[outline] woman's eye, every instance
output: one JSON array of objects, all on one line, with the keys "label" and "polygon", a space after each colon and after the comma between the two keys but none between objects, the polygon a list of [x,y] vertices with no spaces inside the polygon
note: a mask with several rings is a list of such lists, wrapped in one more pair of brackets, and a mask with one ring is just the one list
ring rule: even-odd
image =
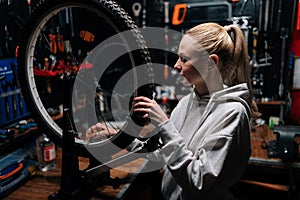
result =
[{"label": "woman's eye", "polygon": [[181,56],[179,57],[180,59],[183,63],[187,62],[187,59]]}]

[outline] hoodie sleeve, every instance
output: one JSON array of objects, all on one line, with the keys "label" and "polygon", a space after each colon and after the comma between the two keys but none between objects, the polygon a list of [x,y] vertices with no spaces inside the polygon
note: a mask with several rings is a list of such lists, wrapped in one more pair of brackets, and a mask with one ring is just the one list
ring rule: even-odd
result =
[{"label": "hoodie sleeve", "polygon": [[[196,146],[195,151],[191,151],[185,143],[184,140],[177,130],[172,121],[170,120],[160,125],[160,132],[163,145],[161,149],[156,152],[167,166],[177,183],[183,188],[188,188],[194,190],[206,190],[216,183],[216,180],[220,181],[221,177],[220,174],[225,164],[227,158],[231,157],[238,160],[234,163],[226,163],[233,166],[225,167],[233,171],[232,179],[237,179],[242,168],[240,165],[245,165],[250,156],[249,149],[249,145],[243,145],[249,143],[249,121],[245,107],[237,103],[240,106],[234,106],[234,108],[221,117],[213,115],[209,115],[206,121],[215,123],[204,123],[197,134],[205,134],[206,136]],[[229,149],[233,148],[237,148],[236,151]],[[240,172],[235,172],[236,169]]]}]

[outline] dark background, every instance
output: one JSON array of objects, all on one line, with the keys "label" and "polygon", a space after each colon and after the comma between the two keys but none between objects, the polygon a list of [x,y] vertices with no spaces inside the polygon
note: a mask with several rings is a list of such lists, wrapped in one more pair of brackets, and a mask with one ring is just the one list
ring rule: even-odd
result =
[{"label": "dark background", "polygon": [[[253,42],[252,30],[255,26],[259,29],[257,47],[257,60],[263,59],[267,53],[273,58],[269,61],[270,65],[254,69],[252,69],[252,78],[261,77],[262,86],[253,86],[255,91],[261,91],[254,93],[257,101],[261,101],[261,99],[266,98],[271,101],[278,100],[286,101],[288,90],[291,88],[289,68],[290,61],[289,48],[292,36],[297,0],[269,0],[269,23],[266,30],[264,27],[265,19],[260,24],[260,17],[264,18],[267,10],[266,5],[267,0],[249,0],[247,1],[241,0],[236,3],[230,1],[210,0],[212,1],[198,0],[181,1],[175,0],[166,1],[160,0],[147,1],[145,0],[118,0],[117,2],[128,12],[136,22],[138,26],[143,27],[143,20],[146,26],[165,27],[183,32],[187,29],[197,24],[212,21],[217,22],[223,25],[231,24],[232,20],[227,18],[227,8],[223,6],[213,7],[214,6],[192,8],[188,10],[186,17],[183,23],[179,25],[172,25],[172,16],[175,5],[181,3],[204,3],[225,2],[231,4],[234,17],[240,17],[245,16],[249,18],[249,25],[248,23],[249,32],[248,45],[250,60],[252,56]],[[40,1],[36,0],[31,1],[30,7],[26,0],[1,0],[0,5],[0,59],[15,57],[15,48],[22,39],[23,29],[30,14],[35,8]],[[172,68],[177,58],[176,52],[168,53],[154,50],[151,50],[152,56],[152,61],[156,63],[167,64]],[[278,96],[278,90],[280,81],[282,62],[284,66],[283,76],[285,92],[283,96]],[[135,16],[132,9],[132,4],[139,2],[143,6],[139,16]],[[164,3],[169,1],[169,23],[165,23],[164,18]],[[285,51],[282,53],[282,28],[285,28],[287,34]],[[171,35],[169,35],[169,47],[178,45],[180,38],[176,39]],[[170,75],[168,80],[166,80],[166,85],[172,85],[176,82]],[[159,68],[155,74],[161,76],[163,76],[163,69]],[[147,11],[145,17],[142,16],[143,9]],[[159,39],[164,43],[164,35]],[[163,80],[163,78],[158,76],[159,80]],[[269,45],[265,49],[265,43]]]}]

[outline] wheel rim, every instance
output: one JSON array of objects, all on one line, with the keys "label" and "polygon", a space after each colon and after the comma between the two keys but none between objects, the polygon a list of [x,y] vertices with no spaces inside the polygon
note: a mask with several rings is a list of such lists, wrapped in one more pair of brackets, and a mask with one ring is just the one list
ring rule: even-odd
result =
[{"label": "wheel rim", "polygon": [[[49,23],[57,23],[53,19],[60,15],[68,9],[72,8],[72,12],[73,14],[77,12],[80,13],[78,10],[85,9],[89,11],[96,16],[99,14],[99,10],[89,5],[81,3],[78,4],[74,3],[74,5],[65,5],[61,4],[48,11],[42,16],[40,21],[33,26],[35,27],[31,33],[29,39],[25,53],[25,77],[27,86],[30,90],[28,96],[35,108],[34,107],[35,112],[38,112],[37,116],[42,118],[43,123],[48,125],[48,128],[50,128],[50,135],[55,135],[61,137],[62,133],[62,127],[58,124],[57,124],[53,118],[49,113],[45,106],[45,102],[46,100],[41,97],[41,91],[39,91],[39,85],[38,78],[36,74],[36,61],[42,59],[37,56],[36,52],[39,51],[38,42],[46,35],[43,35],[44,28],[50,26]],[[121,32],[117,24],[116,24],[105,15],[100,16],[112,27],[109,27],[117,33]],[[83,138],[75,138],[77,144],[86,144]],[[132,65],[134,65],[134,59],[131,53],[128,55]],[[136,82],[136,75],[134,71],[133,82]],[[101,145],[103,143],[98,141],[93,144]],[[83,64],[81,63],[76,65]]]}]

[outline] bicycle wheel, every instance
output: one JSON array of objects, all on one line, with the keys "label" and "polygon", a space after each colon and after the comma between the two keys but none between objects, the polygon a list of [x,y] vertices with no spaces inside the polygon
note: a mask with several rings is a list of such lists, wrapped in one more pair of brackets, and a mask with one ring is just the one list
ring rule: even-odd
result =
[{"label": "bicycle wheel", "polygon": [[[118,112],[118,101],[124,99],[131,99],[137,93],[131,90],[139,88],[137,80],[142,79],[144,86],[138,89],[139,95],[151,96],[153,92],[153,72],[150,55],[140,32],[128,14],[115,2],[103,0],[49,0],[40,3],[33,11],[24,32],[23,42],[20,44],[18,62],[21,76],[22,88],[26,102],[30,108],[34,118],[43,132],[58,145],[62,145],[62,118],[56,112],[68,95],[72,95],[72,102],[70,102],[72,113],[71,119],[76,128],[76,145],[80,147],[103,148],[108,143],[112,142],[122,148],[126,147],[134,138],[119,131],[130,114],[130,110]],[[118,132],[106,140],[95,140],[86,142],[84,135],[85,129],[100,121]],[[127,82],[121,83],[134,85],[128,90],[124,87],[116,93],[115,88],[119,81],[125,74]],[[72,92],[63,90],[70,83]],[[75,83],[79,83],[83,90],[79,90]],[[114,55],[115,51],[121,49],[120,54]],[[85,116],[93,116],[91,120],[87,120]],[[113,113],[119,113],[118,118]],[[136,66],[141,66],[138,71]],[[109,49],[112,45],[114,49]],[[65,81],[67,76],[69,81]]]}]

